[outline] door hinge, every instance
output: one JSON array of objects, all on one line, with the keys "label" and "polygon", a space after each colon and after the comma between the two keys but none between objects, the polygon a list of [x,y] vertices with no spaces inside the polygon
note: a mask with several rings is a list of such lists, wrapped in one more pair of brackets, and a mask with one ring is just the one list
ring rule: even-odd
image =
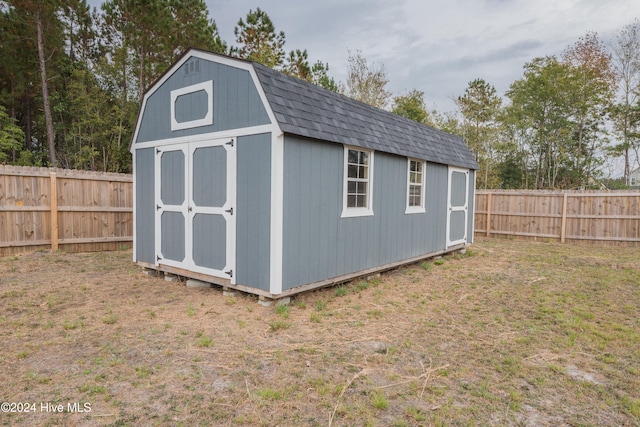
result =
[{"label": "door hinge", "polygon": [[233,215],[233,207],[230,208],[226,210],[224,211],[231,214],[229,215]]},{"label": "door hinge", "polygon": [[156,210],[160,210],[161,208],[161,207],[158,203],[156,206]]},{"label": "door hinge", "polygon": [[163,259],[161,256],[157,255],[156,258],[156,260],[157,262]]},{"label": "door hinge", "polygon": [[234,140],[232,139],[226,143],[226,145],[230,145],[232,148],[234,145]]},{"label": "door hinge", "polygon": [[160,148],[156,148],[156,154],[160,154],[161,153],[161,149]]},{"label": "door hinge", "polygon": [[189,212],[192,212],[193,208],[192,206],[189,206],[188,209]]},{"label": "door hinge", "polygon": [[228,276],[233,277],[233,270],[231,269],[232,270],[225,271],[225,274],[230,275]]}]

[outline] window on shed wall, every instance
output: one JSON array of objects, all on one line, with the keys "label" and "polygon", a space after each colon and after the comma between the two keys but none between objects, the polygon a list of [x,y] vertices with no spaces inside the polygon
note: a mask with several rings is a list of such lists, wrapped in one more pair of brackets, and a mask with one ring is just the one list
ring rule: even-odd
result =
[{"label": "window on shed wall", "polygon": [[408,159],[407,184],[407,204],[405,213],[421,213],[425,212],[424,202],[425,196],[425,187],[424,183],[425,169],[425,162],[418,160]]},{"label": "window on shed wall", "polygon": [[342,217],[347,217],[373,215],[372,206],[372,187],[373,159],[373,152],[353,148],[345,147],[344,156],[344,173],[343,208]]}]

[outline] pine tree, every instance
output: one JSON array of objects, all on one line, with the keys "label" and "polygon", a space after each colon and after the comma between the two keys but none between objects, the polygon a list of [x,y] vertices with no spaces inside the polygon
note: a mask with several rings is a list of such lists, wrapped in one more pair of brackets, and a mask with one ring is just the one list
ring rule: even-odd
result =
[{"label": "pine tree", "polygon": [[246,17],[246,22],[241,17],[234,30],[237,46],[232,48],[230,52],[233,56],[257,62],[271,68],[278,68],[283,64],[285,56],[284,48],[285,40],[285,35],[282,31],[276,33],[274,24],[266,13],[257,7],[256,11],[250,10]]},{"label": "pine tree", "polygon": [[480,166],[480,170],[477,175],[477,187],[482,188],[497,188],[500,184],[495,167],[496,160],[495,156],[496,146],[498,142],[498,125],[497,120],[501,106],[501,100],[494,87],[482,79],[475,79],[469,83],[463,95],[458,97],[456,102],[463,118],[463,136]]}]

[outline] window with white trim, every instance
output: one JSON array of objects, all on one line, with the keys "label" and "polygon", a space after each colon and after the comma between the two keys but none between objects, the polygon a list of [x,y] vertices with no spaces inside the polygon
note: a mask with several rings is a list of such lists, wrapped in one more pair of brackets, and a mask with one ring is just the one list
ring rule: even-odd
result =
[{"label": "window with white trim", "polygon": [[425,204],[424,206],[425,192],[424,178],[425,168],[425,162],[413,159],[408,159],[407,178],[407,204],[405,213],[421,213],[425,212]]},{"label": "window with white trim", "polygon": [[372,151],[356,149],[356,148],[345,147],[344,156],[344,177],[343,200],[343,208],[342,217],[362,216],[373,215],[372,204],[372,189],[373,155]]}]

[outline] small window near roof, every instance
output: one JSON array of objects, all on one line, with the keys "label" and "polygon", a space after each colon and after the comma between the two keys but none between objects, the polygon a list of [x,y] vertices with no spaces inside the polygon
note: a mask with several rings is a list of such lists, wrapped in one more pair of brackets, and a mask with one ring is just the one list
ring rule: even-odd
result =
[{"label": "small window near roof", "polygon": [[407,188],[407,204],[405,213],[424,213],[425,211],[424,203],[425,195],[424,175],[425,169],[425,162],[413,159],[408,159]]},{"label": "small window near roof", "polygon": [[373,215],[371,198],[372,192],[373,152],[353,148],[345,147],[343,201],[343,208],[342,217],[364,216]]}]

